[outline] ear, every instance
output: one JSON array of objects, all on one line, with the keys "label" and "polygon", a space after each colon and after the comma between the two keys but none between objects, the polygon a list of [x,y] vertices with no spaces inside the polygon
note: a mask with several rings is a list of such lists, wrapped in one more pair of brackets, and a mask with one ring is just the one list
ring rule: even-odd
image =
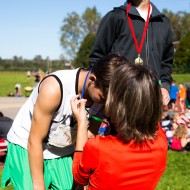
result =
[{"label": "ear", "polygon": [[97,77],[93,74],[90,74],[89,79],[89,83],[95,84],[96,78]]}]

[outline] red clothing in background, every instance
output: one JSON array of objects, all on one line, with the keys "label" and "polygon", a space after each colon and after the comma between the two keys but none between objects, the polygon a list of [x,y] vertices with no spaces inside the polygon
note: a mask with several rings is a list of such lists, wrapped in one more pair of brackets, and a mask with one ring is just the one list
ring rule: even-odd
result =
[{"label": "red clothing in background", "polygon": [[173,150],[182,150],[181,139],[173,137],[172,139],[171,148]]},{"label": "red clothing in background", "polygon": [[159,127],[157,138],[153,142],[148,141],[144,144],[142,148],[134,146],[133,141],[128,144],[124,144],[115,137],[110,135],[105,137],[98,136],[95,138],[89,140],[86,144],[83,152],[75,152],[74,156],[73,167],[73,174],[76,184],[87,185],[89,182],[89,190],[96,190],[94,189],[103,190],[154,190],[158,182],[166,167],[167,148],[167,142],[165,132]]}]

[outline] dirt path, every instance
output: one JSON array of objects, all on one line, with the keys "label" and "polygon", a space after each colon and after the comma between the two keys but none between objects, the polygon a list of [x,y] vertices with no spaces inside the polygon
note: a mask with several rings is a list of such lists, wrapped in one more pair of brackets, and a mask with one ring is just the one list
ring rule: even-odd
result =
[{"label": "dirt path", "polygon": [[1,112],[5,115],[3,116],[11,117],[9,118],[14,119],[21,106],[24,104],[27,99],[26,97],[0,97],[0,112]]}]

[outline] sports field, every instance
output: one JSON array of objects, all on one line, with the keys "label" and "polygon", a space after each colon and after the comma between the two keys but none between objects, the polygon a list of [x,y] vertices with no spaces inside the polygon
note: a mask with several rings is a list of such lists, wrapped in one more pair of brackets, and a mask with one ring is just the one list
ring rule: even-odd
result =
[{"label": "sports field", "polygon": [[[157,190],[190,190],[190,174],[189,170],[190,162],[190,152],[180,152],[168,151],[167,169],[166,170],[159,183],[156,189]],[[0,168],[0,179],[1,177],[3,168]],[[8,187],[10,188],[5,188],[8,190],[13,190],[13,187]]]},{"label": "sports field", "polygon": [[[33,87],[34,85],[34,77],[32,74],[31,76],[28,80],[26,74],[27,73],[21,72],[0,72],[0,97],[5,96],[6,96],[11,93],[15,93],[14,87],[17,83],[21,84],[22,92],[23,95],[25,95],[25,91],[24,88],[28,86]],[[184,83],[190,83],[190,74],[176,74],[172,75],[174,79],[175,79],[177,84],[181,82]]]},{"label": "sports field", "polygon": [[[190,162],[190,152],[180,152],[168,151],[167,168],[158,185],[156,189],[157,190],[190,190],[190,174],[189,170]],[[6,95],[10,93],[14,93],[14,87],[16,83],[20,83],[22,87],[22,92],[23,96],[25,94],[24,89],[27,86],[33,86],[34,84],[34,78],[32,75],[29,80],[27,79],[26,74],[27,73],[18,73],[14,72],[14,73],[1,72],[0,75],[0,96],[8,96]],[[185,83],[190,83],[190,73],[189,75],[185,74],[187,75],[173,75],[173,77],[177,82],[178,83],[182,82]],[[0,169],[0,178],[1,178],[3,166]],[[8,187],[10,188],[4,188],[8,190],[13,190],[13,187]]]}]

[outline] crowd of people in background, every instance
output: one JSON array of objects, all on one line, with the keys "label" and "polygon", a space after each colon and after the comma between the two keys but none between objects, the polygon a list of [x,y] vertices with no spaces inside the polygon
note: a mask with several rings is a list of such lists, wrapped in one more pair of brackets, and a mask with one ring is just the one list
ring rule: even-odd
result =
[{"label": "crowd of people in background", "polygon": [[172,150],[179,151],[190,151],[190,85],[186,84],[180,83],[177,85],[175,80],[173,80],[170,91],[170,100],[169,105],[164,108],[163,116],[161,124],[163,128],[166,132],[166,134],[168,142],[168,148]]}]

